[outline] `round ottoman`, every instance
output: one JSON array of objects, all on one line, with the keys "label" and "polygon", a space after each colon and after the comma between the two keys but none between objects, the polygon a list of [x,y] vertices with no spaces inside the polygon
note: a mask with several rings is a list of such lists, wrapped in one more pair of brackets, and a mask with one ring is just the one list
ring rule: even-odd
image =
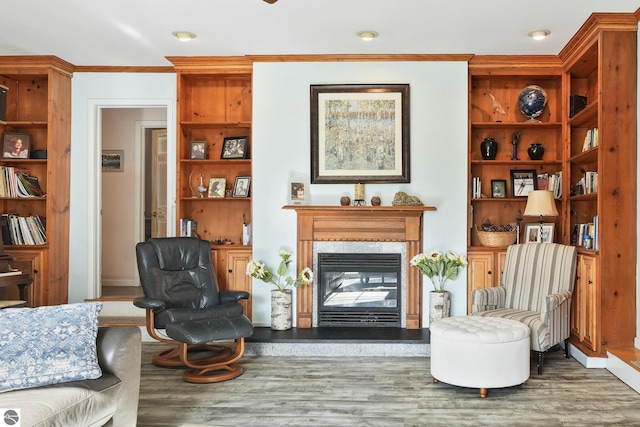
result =
[{"label": "round ottoman", "polygon": [[508,387],[524,383],[530,376],[530,353],[529,328],[522,323],[507,319],[492,317],[461,316],[440,319],[430,326],[431,342],[431,353],[430,360],[433,382],[441,381],[456,386],[479,388],[481,397],[486,397],[488,388]]}]

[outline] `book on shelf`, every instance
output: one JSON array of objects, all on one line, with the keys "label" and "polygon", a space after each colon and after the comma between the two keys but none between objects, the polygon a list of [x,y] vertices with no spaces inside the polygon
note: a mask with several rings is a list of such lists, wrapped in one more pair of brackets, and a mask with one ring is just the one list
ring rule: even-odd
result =
[{"label": "book on shelf", "polygon": [[587,151],[597,146],[598,146],[598,128],[587,129],[587,131],[584,139],[582,151]]},{"label": "book on shelf", "polygon": [[15,213],[6,213],[1,215],[0,220],[2,228],[2,236],[3,244],[8,245],[42,245],[46,244],[46,231],[45,226],[38,215],[28,216],[21,216]]},{"label": "book on shelf", "polygon": [[243,245],[249,245],[251,244],[252,230],[252,224],[250,223],[243,223],[243,230],[242,239]]},{"label": "book on shelf", "polygon": [[479,177],[472,177],[472,193],[471,197],[474,199],[480,198],[482,197],[481,186],[481,181]]},{"label": "book on shelf", "polygon": [[37,177],[31,175],[29,170],[16,168],[11,166],[0,166],[0,197],[18,198],[33,197],[43,197],[44,193],[42,190]]},{"label": "book on shelf", "polygon": [[553,192],[555,198],[557,199],[562,197],[562,171],[559,171],[549,176],[549,180],[547,188],[548,190]]},{"label": "book on shelf", "polygon": [[180,237],[192,237],[199,238],[197,231],[197,221],[191,219],[182,218],[180,221]]},{"label": "book on shelf", "polygon": [[542,174],[538,174],[537,177],[537,189],[540,190],[550,190],[549,187],[549,175],[548,173],[544,173]]}]

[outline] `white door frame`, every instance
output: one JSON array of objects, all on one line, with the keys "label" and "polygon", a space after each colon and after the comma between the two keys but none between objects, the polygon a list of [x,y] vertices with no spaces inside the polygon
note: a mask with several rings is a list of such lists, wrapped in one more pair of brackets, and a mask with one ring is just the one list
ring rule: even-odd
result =
[{"label": "white door frame", "polygon": [[[176,152],[175,127],[170,114],[173,103],[171,99],[90,99],[88,103],[89,112],[88,117],[87,163],[88,171],[87,175],[89,194],[89,208],[88,229],[91,233],[88,237],[88,273],[87,298],[99,298],[101,290],[101,248],[102,242],[101,231],[101,191],[102,187],[101,172],[102,130],[102,110],[106,108],[164,108],[167,113],[167,177],[175,177]],[[175,236],[175,227],[169,227],[175,223],[175,179],[168,179],[167,186],[167,236]],[[136,189],[141,184],[136,183]]]}]

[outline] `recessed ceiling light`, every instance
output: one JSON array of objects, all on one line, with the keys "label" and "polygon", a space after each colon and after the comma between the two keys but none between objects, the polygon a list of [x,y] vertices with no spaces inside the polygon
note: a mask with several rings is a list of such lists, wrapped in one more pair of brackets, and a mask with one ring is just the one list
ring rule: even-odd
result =
[{"label": "recessed ceiling light", "polygon": [[369,30],[364,30],[356,33],[356,35],[365,41],[370,41],[378,37],[379,34],[377,32]]},{"label": "recessed ceiling light", "polygon": [[194,33],[186,31],[175,31],[171,33],[174,36],[179,40],[182,41],[189,41],[194,39],[197,37]]},{"label": "recessed ceiling light", "polygon": [[541,40],[545,39],[549,34],[550,36],[550,31],[545,29],[539,29],[541,30],[536,30],[529,33],[528,36],[534,39],[535,40]]}]

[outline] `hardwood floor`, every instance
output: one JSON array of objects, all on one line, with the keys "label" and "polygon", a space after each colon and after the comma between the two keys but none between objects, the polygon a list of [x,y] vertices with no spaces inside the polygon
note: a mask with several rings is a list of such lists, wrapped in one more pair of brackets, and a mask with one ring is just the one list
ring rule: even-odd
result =
[{"label": "hardwood floor", "polygon": [[241,362],[246,372],[237,379],[215,384],[189,384],[181,379],[181,370],[155,367],[150,362],[151,353],[165,347],[155,343],[144,343],[138,426],[297,426],[369,426],[373,427],[486,426],[638,426],[640,422],[640,395],[604,369],[587,369],[573,359],[565,360],[561,351],[549,354],[545,359],[543,374],[537,377],[534,357],[531,366],[531,377],[526,385],[490,390],[486,399],[480,399],[477,389],[468,389],[431,381],[428,358],[362,357],[274,357],[260,356],[244,357]]}]

